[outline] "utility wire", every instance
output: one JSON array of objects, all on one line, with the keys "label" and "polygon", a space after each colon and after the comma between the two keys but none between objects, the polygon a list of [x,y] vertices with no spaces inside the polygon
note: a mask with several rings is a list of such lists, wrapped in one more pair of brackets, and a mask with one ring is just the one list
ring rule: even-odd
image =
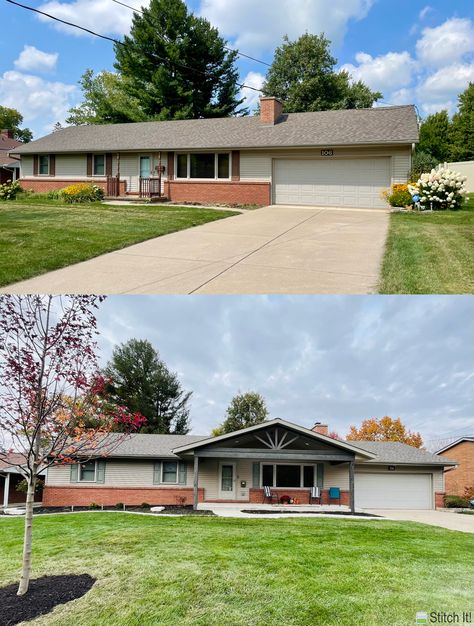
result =
[{"label": "utility wire", "polygon": [[[236,52],[238,56],[244,57],[248,59],[269,67],[271,67],[271,64],[246,54],[240,51],[224,45],[224,49],[225,49],[231,52]],[[125,3],[120,0],[112,0],[112,2],[127,8],[135,12],[142,14],[144,17],[149,18],[150,16],[145,13],[142,9],[135,8]]]},{"label": "utility wire", "polygon": [[[5,0],[9,3],[44,16],[58,22],[80,30],[97,37],[114,43],[126,47],[124,42],[108,36],[98,33],[80,25],[67,21],[45,12],[27,5],[25,5],[14,0]],[[200,74],[207,77],[206,72],[188,66],[177,62],[171,61],[167,58],[156,55],[155,56],[165,63]],[[235,84],[242,89],[248,89],[260,93],[263,91],[254,87],[236,82]]]}]

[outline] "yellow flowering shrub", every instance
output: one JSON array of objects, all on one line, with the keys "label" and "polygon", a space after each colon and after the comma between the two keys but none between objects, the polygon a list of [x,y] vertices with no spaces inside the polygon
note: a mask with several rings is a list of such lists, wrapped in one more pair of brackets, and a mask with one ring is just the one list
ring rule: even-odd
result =
[{"label": "yellow flowering shrub", "polygon": [[104,195],[103,189],[95,185],[84,183],[75,183],[61,190],[61,196],[64,201],[68,203],[74,203],[95,202],[103,199]]}]

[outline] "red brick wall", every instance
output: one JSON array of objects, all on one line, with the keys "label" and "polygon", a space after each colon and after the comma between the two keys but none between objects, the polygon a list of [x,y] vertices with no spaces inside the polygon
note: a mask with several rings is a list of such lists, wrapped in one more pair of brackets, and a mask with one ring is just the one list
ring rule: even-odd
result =
[{"label": "red brick wall", "polygon": [[[105,180],[85,179],[81,180],[75,179],[70,179],[54,180],[37,178],[39,179],[20,179],[21,186],[26,190],[32,191],[36,193],[46,193],[52,190],[59,190],[73,184],[82,183],[94,184],[103,189],[107,193],[107,183]],[[126,181],[120,181],[120,194],[125,196],[126,188]]]},{"label": "red brick wall", "polygon": [[[308,504],[309,502],[310,490],[297,489],[272,488],[272,492],[279,494],[279,497],[287,495],[298,500],[300,504]],[[263,489],[257,488],[252,488],[249,490],[250,500],[251,503],[269,503],[269,499],[264,501],[264,493]],[[339,504],[339,501],[335,500],[329,500],[329,490],[322,490],[321,497],[321,504]],[[350,506],[350,495],[348,491],[341,491],[341,499],[340,504],[346,506]],[[313,500],[312,504],[319,504],[318,500]]]},{"label": "red brick wall", "polygon": [[445,472],[445,490],[447,495],[453,495],[464,496],[464,491],[466,487],[474,486],[474,442],[464,441],[441,453],[440,456],[459,462],[458,467],[449,470]]},{"label": "red brick wall", "polygon": [[[177,505],[176,497],[186,497],[186,504],[193,504],[193,488],[132,488],[112,487],[54,486],[46,486],[43,495],[43,506],[87,506],[92,503],[107,506],[123,503],[127,505],[139,505],[145,502],[152,505]],[[200,488],[198,492],[199,503],[204,500],[204,489]]]},{"label": "red brick wall", "polygon": [[185,181],[169,181],[165,183],[165,194],[172,202],[191,202],[206,203],[243,204],[265,206],[271,203],[271,187],[270,183],[250,183],[233,181],[231,182],[223,182],[217,181],[209,182],[195,181],[191,182]]},{"label": "red brick wall", "polygon": [[440,508],[444,507],[444,499],[445,493],[443,492],[435,492],[435,508]]}]

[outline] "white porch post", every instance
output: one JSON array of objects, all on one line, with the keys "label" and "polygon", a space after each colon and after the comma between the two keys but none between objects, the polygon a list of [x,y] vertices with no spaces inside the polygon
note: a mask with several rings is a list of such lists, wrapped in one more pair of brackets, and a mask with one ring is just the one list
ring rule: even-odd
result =
[{"label": "white porch post", "polygon": [[351,461],[349,464],[349,479],[350,501],[350,505],[351,513],[354,514],[355,512],[355,487],[354,482],[355,484],[354,478],[355,462]]},{"label": "white porch post", "polygon": [[197,510],[198,506],[198,491],[199,469],[199,457],[195,452],[194,457],[194,491],[193,495],[194,497],[194,501],[193,506],[194,510]]},{"label": "white porch post", "polygon": [[4,490],[3,507],[6,508],[8,507],[9,496],[10,478],[10,473],[6,473],[4,484]]}]

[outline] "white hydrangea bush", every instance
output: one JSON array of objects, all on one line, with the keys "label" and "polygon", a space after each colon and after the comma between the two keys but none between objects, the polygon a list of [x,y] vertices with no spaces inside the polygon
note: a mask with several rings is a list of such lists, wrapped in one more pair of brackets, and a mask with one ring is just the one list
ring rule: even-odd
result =
[{"label": "white hydrangea bush", "polygon": [[422,174],[420,178],[415,185],[409,185],[408,189],[413,196],[418,196],[421,208],[424,210],[437,210],[456,209],[461,205],[466,189],[465,185],[467,178],[461,174],[453,171],[447,168],[432,169],[431,172]]}]

